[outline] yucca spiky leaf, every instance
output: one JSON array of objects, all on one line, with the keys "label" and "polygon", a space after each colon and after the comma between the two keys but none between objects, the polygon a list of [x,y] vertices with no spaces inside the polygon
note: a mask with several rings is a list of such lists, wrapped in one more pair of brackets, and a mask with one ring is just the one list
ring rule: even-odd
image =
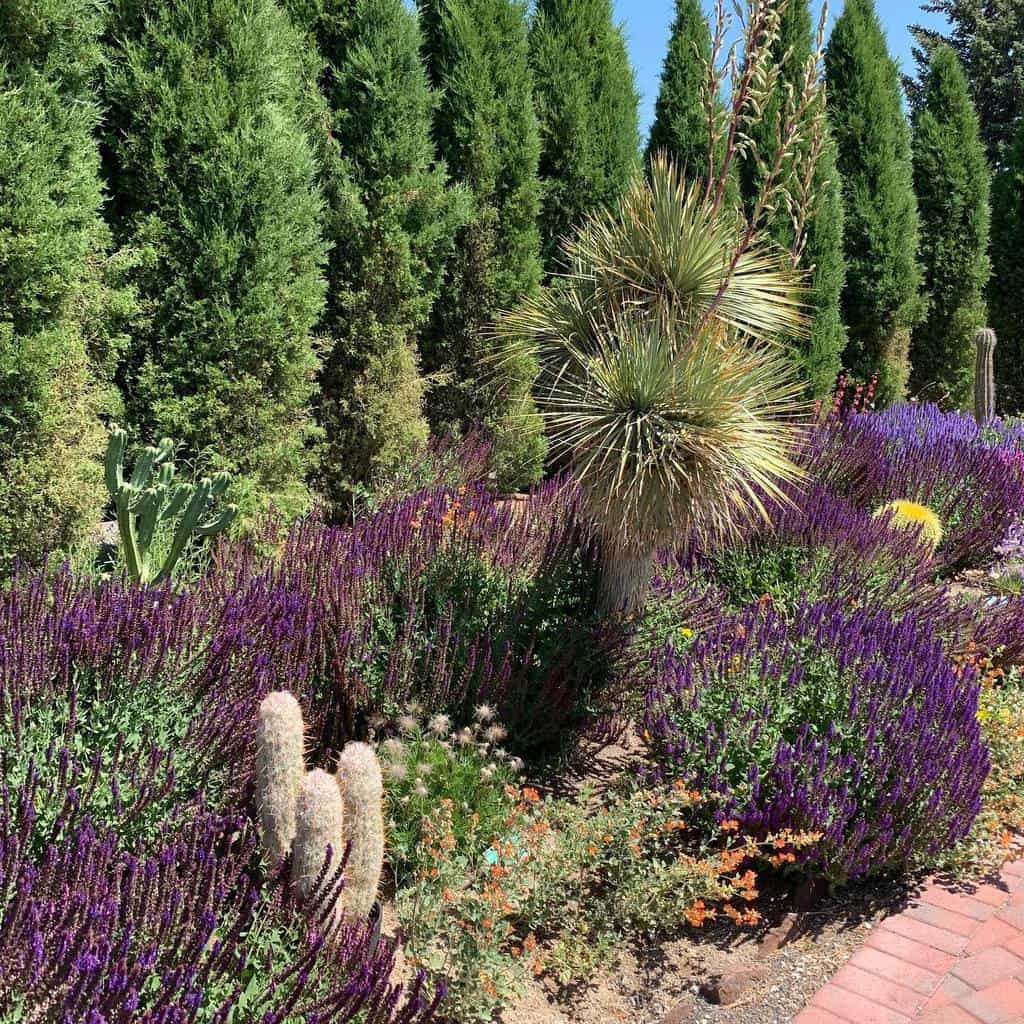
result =
[{"label": "yucca spiky leaf", "polygon": [[806,331],[801,279],[783,252],[754,245],[740,250],[740,226],[733,214],[715,209],[699,187],[688,185],[669,160],[655,159],[649,181],[639,176],[618,205],[591,216],[566,246],[565,275],[503,318],[497,328],[505,340],[530,348],[540,365],[535,402],[548,427],[552,453],[574,468],[604,542],[620,551],[642,554],[686,536],[693,526],[727,530],[738,514],[761,509],[760,495],[778,495],[781,484],[800,475],[789,456],[800,385],[778,339]]}]

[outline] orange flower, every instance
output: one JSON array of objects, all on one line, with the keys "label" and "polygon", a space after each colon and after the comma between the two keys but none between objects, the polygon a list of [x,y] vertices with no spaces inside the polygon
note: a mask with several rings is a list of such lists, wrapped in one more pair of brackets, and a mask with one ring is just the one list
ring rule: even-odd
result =
[{"label": "orange flower", "polygon": [[705,904],[702,900],[699,900],[684,912],[687,921],[694,927],[700,927],[709,916],[707,912]]},{"label": "orange flower", "polygon": [[541,799],[538,791],[531,787],[525,787],[522,792],[523,799],[530,803],[536,803]]},{"label": "orange flower", "polygon": [[721,825],[722,830],[728,832],[736,832],[739,828],[739,822],[734,819],[728,819],[723,821]]},{"label": "orange flower", "polygon": [[589,855],[593,857],[599,852],[597,846],[592,843],[588,845],[587,850]]}]

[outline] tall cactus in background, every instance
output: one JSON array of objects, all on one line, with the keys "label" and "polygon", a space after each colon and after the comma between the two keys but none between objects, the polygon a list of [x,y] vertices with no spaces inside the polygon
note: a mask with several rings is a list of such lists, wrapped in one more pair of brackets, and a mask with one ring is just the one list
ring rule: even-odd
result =
[{"label": "tall cactus in background", "polygon": [[296,800],[305,773],[304,758],[304,730],[301,707],[294,696],[286,692],[274,692],[265,697],[259,708],[256,738],[256,765],[255,794],[263,843],[270,866],[277,866],[289,854],[296,832]]},{"label": "tall cactus in background", "polygon": [[[296,828],[292,851],[292,888],[298,900],[307,905],[316,895],[317,887],[327,864],[327,873],[332,872],[344,855],[345,843],[343,832],[344,809],[341,794],[335,778],[323,770],[316,769],[306,774],[300,784],[297,796],[295,818]],[[323,920],[329,924],[335,914],[323,914]],[[327,910],[317,906],[309,909]]]},{"label": "tall cactus in background", "polygon": [[358,920],[369,915],[377,898],[383,865],[384,843],[384,830],[382,805],[383,781],[380,765],[372,747],[364,743],[348,743],[340,756],[337,772],[337,779],[344,803],[344,837],[346,844],[350,844],[349,857],[346,867],[346,886],[342,896],[345,914]]},{"label": "tall cactus in background", "polygon": [[[190,538],[212,536],[226,529],[238,514],[235,505],[227,505],[216,515],[204,520],[209,508],[227,489],[231,479],[225,472],[200,480],[198,484],[174,484],[175,467],[170,458],[174,448],[173,442],[165,438],[155,447],[146,447],[138,457],[130,478],[125,478],[124,459],[127,446],[127,432],[115,427],[111,434],[106,454],[105,471],[106,485],[115,505],[119,532],[129,575],[135,583],[159,583],[170,577]],[[171,546],[161,565],[155,565],[151,559],[151,549],[158,523],[171,521],[179,516]]]},{"label": "tall cactus in background", "polygon": [[975,335],[976,354],[975,369],[975,417],[979,426],[985,426],[995,418],[995,394],[994,353],[996,345],[996,334],[991,328],[980,328]]}]

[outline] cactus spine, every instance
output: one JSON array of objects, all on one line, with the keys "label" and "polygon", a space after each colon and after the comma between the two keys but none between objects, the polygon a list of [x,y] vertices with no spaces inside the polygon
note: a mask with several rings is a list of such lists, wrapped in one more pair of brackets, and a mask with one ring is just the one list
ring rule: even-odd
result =
[{"label": "cactus spine", "polygon": [[345,842],[343,834],[343,801],[335,778],[323,770],[315,769],[304,776],[298,790],[295,817],[296,829],[292,849],[292,886],[297,899],[304,904],[309,904],[319,880],[323,877],[328,855],[331,861],[326,865],[328,874],[339,863],[345,852]]},{"label": "cactus spine", "polygon": [[263,845],[270,865],[275,868],[290,852],[296,832],[296,799],[305,774],[304,755],[304,731],[301,707],[293,695],[286,692],[274,692],[265,697],[259,708],[256,736],[256,766],[255,793]]},{"label": "cactus spine", "polygon": [[[127,446],[127,433],[116,426],[110,435],[105,462],[105,481],[116,510],[118,526],[129,576],[136,583],[160,583],[170,576],[191,537],[211,536],[227,528],[237,515],[236,507],[228,504],[217,514],[204,519],[210,507],[227,489],[230,479],[224,472],[201,480],[196,484],[174,484],[175,467],[170,458],[174,448],[172,440],[163,439],[157,447],[146,447],[137,458],[130,478],[125,478],[124,459]],[[151,561],[151,547],[158,523],[172,520],[178,518],[169,552],[159,567]]]},{"label": "cactus spine", "polygon": [[373,748],[364,743],[349,743],[339,757],[337,777],[344,804],[344,839],[351,844],[346,871],[346,886],[342,895],[345,915],[358,919],[368,916],[378,896],[384,855],[383,780],[380,765]]},{"label": "cactus spine", "polygon": [[994,331],[988,328],[980,328],[975,335],[976,352],[975,375],[975,417],[979,427],[984,427],[995,418],[994,350],[996,345],[996,336]]}]

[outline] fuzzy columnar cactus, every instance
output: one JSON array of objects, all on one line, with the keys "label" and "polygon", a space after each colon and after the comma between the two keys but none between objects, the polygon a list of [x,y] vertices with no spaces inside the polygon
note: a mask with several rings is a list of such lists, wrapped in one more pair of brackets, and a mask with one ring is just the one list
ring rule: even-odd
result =
[{"label": "fuzzy columnar cactus", "polygon": [[262,842],[269,862],[274,867],[290,853],[295,833],[296,798],[305,773],[304,756],[304,731],[301,707],[293,695],[286,692],[275,692],[266,696],[259,706],[256,737],[255,795],[259,817]]},{"label": "fuzzy columnar cactus", "polygon": [[345,874],[346,884],[342,897],[345,915],[359,920],[368,916],[377,898],[384,856],[383,783],[381,768],[374,750],[366,743],[349,743],[340,755],[337,773],[338,784],[344,803],[344,838],[351,846]]},{"label": "fuzzy columnar cactus", "polygon": [[985,426],[995,418],[995,397],[994,352],[996,344],[996,336],[994,331],[988,328],[981,328],[975,334],[976,353],[975,374],[975,417],[979,426]]},{"label": "fuzzy columnar cactus", "polygon": [[329,875],[345,853],[345,841],[343,830],[344,811],[342,798],[336,779],[320,768],[306,774],[299,787],[295,813],[296,828],[292,851],[292,886],[294,894],[301,903],[308,904],[314,895],[318,880],[324,877],[325,862]]}]

